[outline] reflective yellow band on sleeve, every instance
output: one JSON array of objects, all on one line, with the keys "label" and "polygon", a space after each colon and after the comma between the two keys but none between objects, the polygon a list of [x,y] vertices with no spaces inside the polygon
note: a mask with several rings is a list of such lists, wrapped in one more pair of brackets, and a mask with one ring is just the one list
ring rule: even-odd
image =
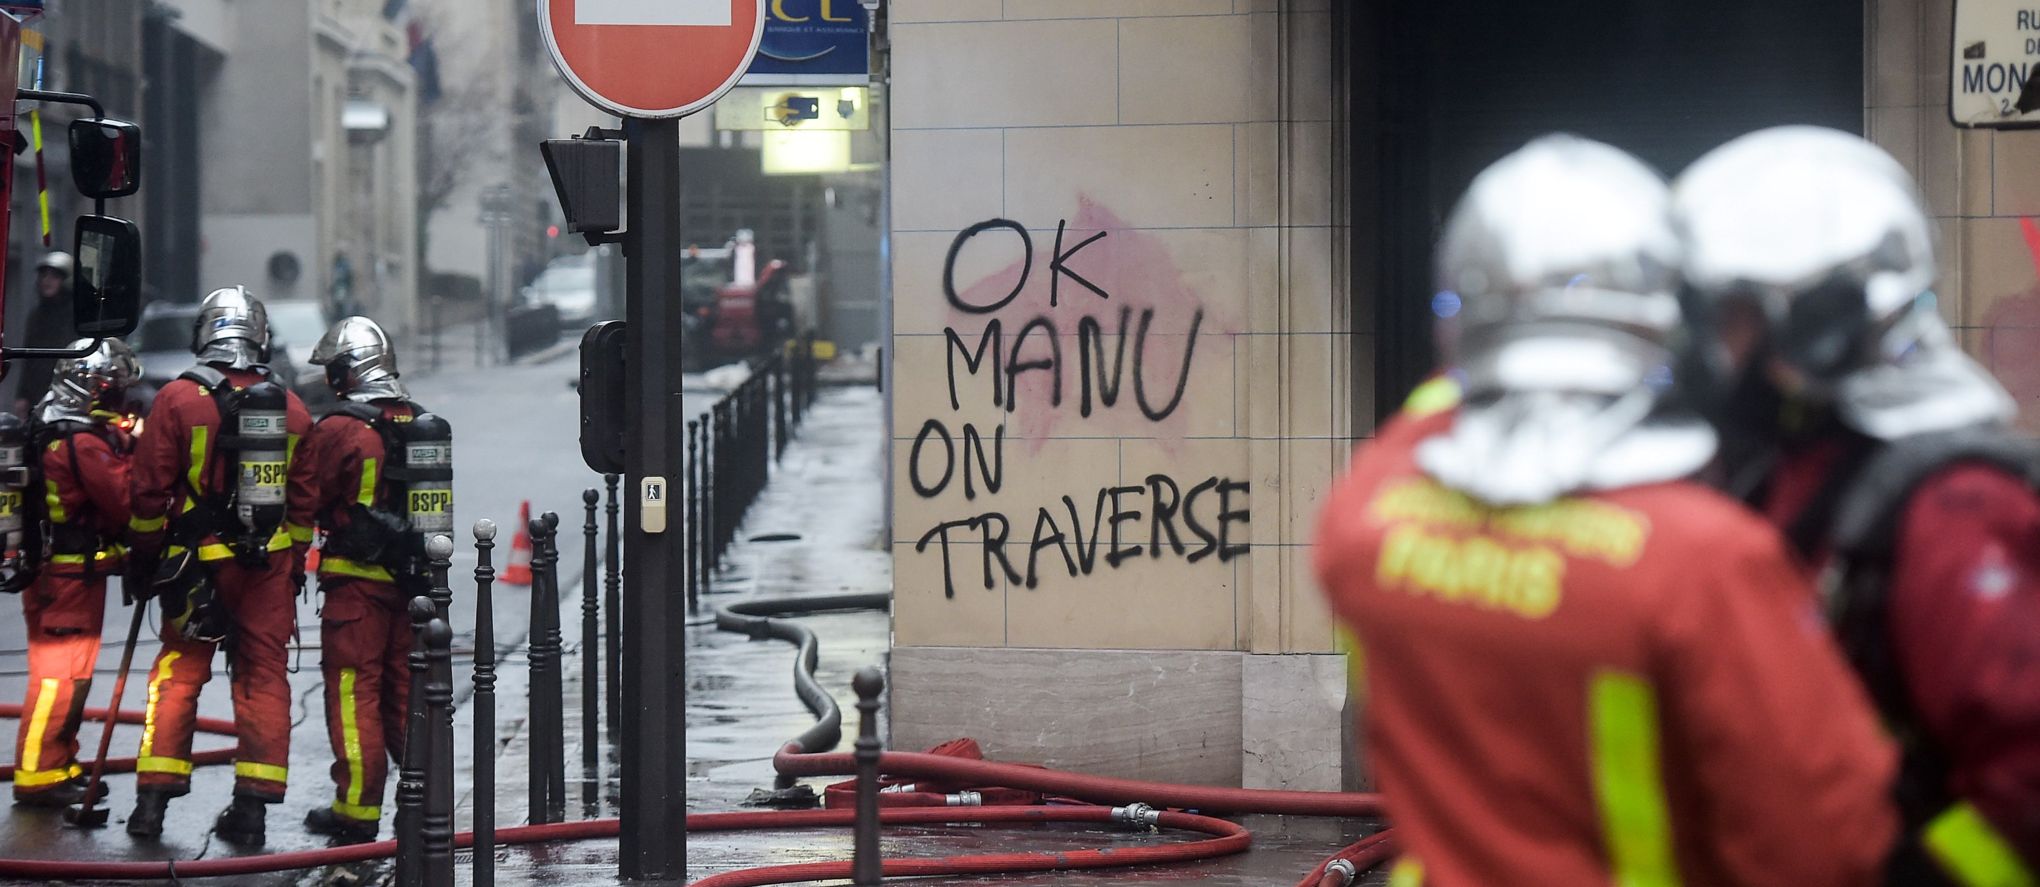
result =
[{"label": "reflective yellow band on sleeve", "polygon": [[68,516],[61,499],[59,487],[55,480],[45,479],[45,496],[46,508],[49,519],[52,523],[67,523]]},{"label": "reflective yellow band on sleeve", "polygon": [[1676,887],[1680,882],[1673,856],[1668,812],[1661,773],[1659,722],[1654,690],[1642,676],[1618,671],[1602,671],[1593,676],[1589,690],[1589,726],[1594,783],[1606,848],[1617,886],[1626,887]]},{"label": "reflective yellow band on sleeve", "polygon": [[1413,857],[1404,857],[1395,864],[1390,873],[1388,887],[1421,887],[1423,880],[1423,865]]},{"label": "reflective yellow band on sleeve", "polygon": [[285,527],[291,540],[295,544],[308,544],[313,541],[315,530],[311,527],[298,525],[286,522]]},{"label": "reflective yellow band on sleeve", "polygon": [[287,782],[288,769],[284,766],[251,762],[237,761],[235,765],[235,776],[241,777],[271,781],[279,783]]},{"label": "reflective yellow band on sleeve", "polygon": [[1946,810],[1925,826],[1921,841],[1943,869],[1964,887],[2035,887],[2040,884],[2040,877],[2020,859],[2017,853],[1972,804],[1964,801]]},{"label": "reflective yellow band on sleeve", "polygon": [[337,801],[331,805],[331,809],[336,813],[347,818],[359,821],[372,823],[379,822],[381,814],[379,806],[356,805]]},{"label": "reflective yellow band on sleeve", "polygon": [[192,773],[193,765],[191,761],[167,757],[153,756],[142,756],[137,759],[136,773],[164,773],[176,775],[188,776]]},{"label": "reflective yellow band on sleeve", "polygon": [[1403,404],[1402,412],[1410,417],[1419,418],[1447,411],[1459,405],[1462,397],[1461,384],[1451,376],[1439,376],[1417,386]]},{"label": "reflective yellow band on sleeve", "polygon": [[364,506],[373,506],[374,502],[378,476],[379,460],[375,458],[367,458],[362,461],[360,481],[357,493],[357,502]]},{"label": "reflective yellow band on sleeve", "polygon": [[153,533],[163,530],[167,523],[167,516],[162,516],[151,518],[144,518],[137,516],[130,519],[128,526],[131,531],[139,533]]},{"label": "reflective yellow band on sleeve", "polygon": [[202,477],[205,465],[209,430],[206,426],[200,425],[191,429],[190,454],[190,462],[187,468],[187,478],[191,491],[203,490]]},{"label": "reflective yellow band on sleeve", "polygon": [[340,576],[358,578],[382,582],[393,582],[392,576],[386,568],[371,564],[365,564],[351,559],[334,556],[322,556],[319,563],[319,573],[323,576]]}]

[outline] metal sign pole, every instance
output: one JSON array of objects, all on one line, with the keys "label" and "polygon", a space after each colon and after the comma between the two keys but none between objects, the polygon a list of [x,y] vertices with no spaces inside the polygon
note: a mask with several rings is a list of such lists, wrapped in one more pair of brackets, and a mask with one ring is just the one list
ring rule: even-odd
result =
[{"label": "metal sign pole", "polygon": [[681,475],[685,428],[680,399],[682,390],[680,264],[683,247],[680,228],[678,120],[626,118],[623,125],[627,144],[626,311],[626,495],[625,570],[621,686],[621,875],[631,879],[678,878],[685,875],[685,759],[684,599],[674,592],[684,560],[683,528],[667,525],[667,505]]}]

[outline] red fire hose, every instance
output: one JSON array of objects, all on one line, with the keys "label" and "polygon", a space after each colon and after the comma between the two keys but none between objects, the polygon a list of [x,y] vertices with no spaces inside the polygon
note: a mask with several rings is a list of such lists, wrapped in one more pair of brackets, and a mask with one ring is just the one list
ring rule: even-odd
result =
[{"label": "red fire hose", "polygon": [[[894,859],[884,863],[887,876],[919,876],[1107,868],[1205,859],[1246,851],[1251,839],[1247,831],[1234,823],[1197,815],[1163,812],[1157,815],[1159,827],[1203,832],[1213,838],[1162,846],[1042,853],[995,854],[934,859]],[[69,860],[0,859],[0,877],[48,880],[141,880],[235,876],[337,865],[391,857],[397,852],[395,840],[326,849],[180,862],[93,862]],[[1111,822],[1119,819],[1111,809],[1095,807],[996,807],[961,810],[893,809],[881,811],[881,822],[890,825],[923,825],[957,823]],[[689,832],[840,827],[854,824],[855,811],[820,810],[690,814],[685,821]],[[734,887],[850,877],[850,862],[776,866],[722,874],[697,882],[696,887]],[[619,834],[618,819],[601,819],[497,829],[496,836],[500,845],[610,838]],[[472,832],[457,834],[456,847],[472,846]]]},{"label": "red fire hose", "polygon": [[1397,850],[1392,830],[1386,829],[1362,838],[1321,863],[1299,883],[1297,887],[1347,887],[1357,881],[1359,874],[1367,872],[1391,858]]},{"label": "red fire hose", "polygon": [[[1156,825],[1163,828],[1191,830],[1214,836],[1197,841],[1165,845],[1054,852],[992,854],[935,858],[895,858],[882,861],[885,877],[955,876],[1096,869],[1194,861],[1244,852],[1252,841],[1249,832],[1238,824],[1208,817],[1163,811],[1156,815]],[[1112,809],[1101,807],[1032,807],[979,808],[964,810],[921,808],[899,808],[880,810],[882,824],[934,824],[964,822],[1059,822],[1104,823],[1124,820]],[[852,878],[852,864],[849,860],[763,867],[722,873],[694,883],[693,887],[740,887]],[[830,824],[853,824],[855,811],[826,810],[784,814],[747,814],[754,816],[827,816]],[[707,830],[696,825],[697,817],[689,816],[688,830]],[[772,827],[790,827],[782,821]]]},{"label": "red fire hose", "polygon": [[[1227,812],[1336,817],[1377,817],[1382,815],[1379,795],[1368,793],[1313,792],[1202,787],[1106,777],[931,754],[887,751],[880,754],[880,773],[963,784],[1012,787],[1102,804],[1141,802],[1163,807]],[[856,765],[852,755],[840,753],[802,754],[796,744],[788,743],[772,760],[780,775],[799,777],[855,775]]]}]

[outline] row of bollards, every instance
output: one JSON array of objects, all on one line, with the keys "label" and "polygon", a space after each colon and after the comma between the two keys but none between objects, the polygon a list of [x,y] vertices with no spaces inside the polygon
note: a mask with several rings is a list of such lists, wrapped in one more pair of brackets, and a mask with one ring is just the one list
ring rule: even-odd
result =
[{"label": "row of bollards", "polygon": [[431,586],[427,594],[414,597],[408,606],[415,642],[408,658],[410,702],[397,791],[396,825],[398,840],[396,884],[452,884],[454,875],[452,675],[451,658],[452,631],[442,607],[452,599],[447,577],[454,543],[442,534],[428,540],[427,551]]},{"label": "row of bollards", "polygon": [[690,610],[698,610],[700,596],[708,591],[713,576],[721,568],[744,515],[766,486],[772,463],[780,457],[812,405],[817,389],[813,338],[811,334],[790,342],[759,366],[751,376],[686,427],[684,480],[685,588]]},{"label": "row of bollards", "polygon": [[[700,419],[688,422],[682,528],[687,535],[684,586],[692,609],[724,562],[740,521],[764,488],[771,469],[813,403],[816,385],[812,335],[789,343]],[[429,589],[410,603],[414,645],[408,659],[410,696],[396,792],[396,885],[452,884],[454,875],[453,699],[450,567],[453,541],[436,535],[427,542]],[[602,491],[584,490],[582,621],[583,810],[592,817],[599,810],[601,706],[606,702],[608,730],[619,731],[621,647],[621,564],[619,476],[606,475],[606,528],[597,520]],[[547,511],[529,523],[533,573],[527,659],[529,670],[529,810],[533,824],[565,821],[566,784],[558,513]],[[472,685],[474,689],[474,885],[492,887],[495,851],[496,713],[497,656],[493,604],[495,522],[483,519],[474,525],[476,602]],[[880,746],[876,734],[877,695],[883,683],[873,668],[856,678],[863,728],[857,747],[860,770],[876,770]],[[857,884],[878,884],[875,782],[867,818],[860,784]],[[605,663],[610,676],[605,688],[600,677]]]}]

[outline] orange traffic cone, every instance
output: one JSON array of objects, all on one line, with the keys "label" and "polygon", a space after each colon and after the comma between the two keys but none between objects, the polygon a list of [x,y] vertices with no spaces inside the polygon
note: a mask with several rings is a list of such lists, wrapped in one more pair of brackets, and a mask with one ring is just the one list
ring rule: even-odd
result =
[{"label": "orange traffic cone", "polygon": [[506,584],[528,586],[532,583],[533,574],[531,569],[532,543],[528,528],[530,523],[530,503],[525,499],[520,506],[519,518],[513,538],[508,561],[498,576],[496,581]]}]

